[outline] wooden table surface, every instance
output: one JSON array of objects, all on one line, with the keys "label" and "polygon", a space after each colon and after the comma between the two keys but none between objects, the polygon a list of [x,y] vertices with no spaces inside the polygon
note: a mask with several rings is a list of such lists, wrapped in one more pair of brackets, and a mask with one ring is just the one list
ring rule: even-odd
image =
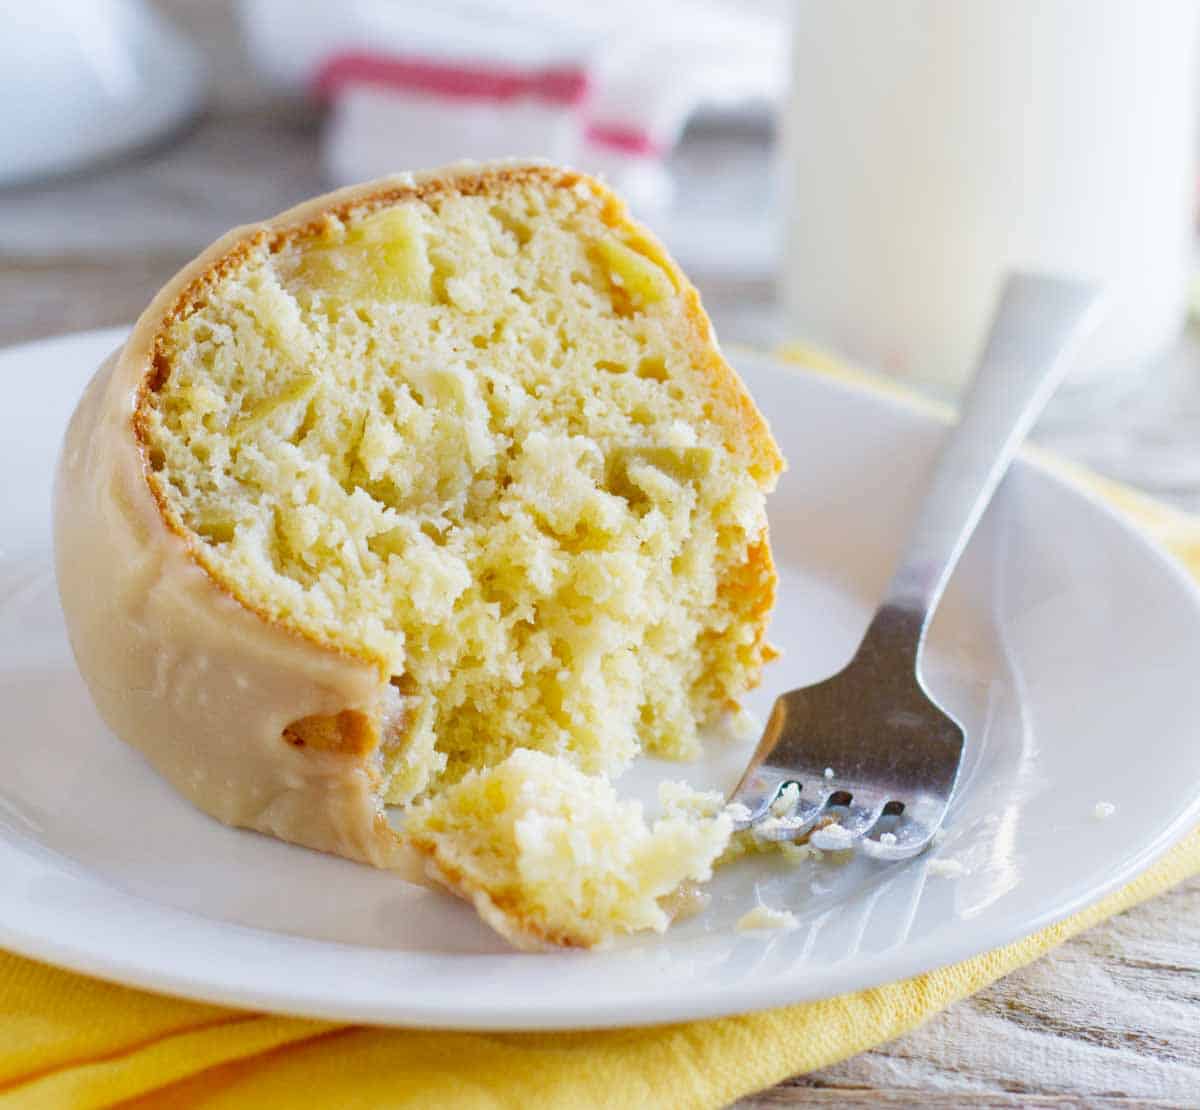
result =
[{"label": "wooden table surface", "polygon": [[[1200,1106],[1200,880],[1193,880],[1167,895],[1112,920],[945,1012],[907,1036],[819,1072],[795,1078],[740,1103],[744,1109],[791,1106]],[[319,121],[304,109],[272,103],[256,88],[238,52],[227,5],[175,0],[162,4],[214,52],[218,91],[207,115],[167,145],[69,180],[0,191],[0,345],[134,319],[159,284],[208,241],[232,224],[272,213],[325,187],[319,167]],[[696,274],[719,331],[726,337],[752,342],[771,313],[770,283],[764,275]],[[679,157],[689,165],[730,167],[760,138],[717,134],[694,136]],[[726,188],[754,191],[756,180],[748,176],[743,186],[726,179]],[[1200,471],[1199,440],[1192,468]],[[1180,503],[1194,504],[1190,488]],[[1076,454],[1089,456],[1086,440]]]}]

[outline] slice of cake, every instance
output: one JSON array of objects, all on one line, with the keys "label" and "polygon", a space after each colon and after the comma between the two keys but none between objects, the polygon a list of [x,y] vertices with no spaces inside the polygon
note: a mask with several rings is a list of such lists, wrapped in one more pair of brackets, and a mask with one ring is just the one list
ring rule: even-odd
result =
[{"label": "slice of cake", "polygon": [[105,721],[197,805],[220,820],[375,864],[424,871],[384,810],[438,796],[476,769],[498,766],[517,748],[537,750],[590,774],[615,774],[641,751],[683,759],[696,753],[699,726],[735,706],[771,653],[763,638],[775,588],[763,502],[783,463],[762,417],[717,348],[697,295],[657,241],[597,181],[553,166],[505,163],[394,177],[318,198],[266,223],[232,231],[167,284],[89,386],[67,433],[56,491],[56,555],[62,601],[78,663]]},{"label": "slice of cake", "polygon": [[664,931],[672,918],[661,903],[686,881],[705,882],[729,840],[733,822],[722,812],[706,814],[675,806],[649,826],[638,801],[620,799],[608,779],[583,774],[565,760],[520,748],[496,766],[468,772],[462,780],[412,808],[404,828],[416,848],[428,856],[430,875],[473,903],[480,916],[518,947],[533,949],[557,946],[596,947],[621,934],[645,930]]}]

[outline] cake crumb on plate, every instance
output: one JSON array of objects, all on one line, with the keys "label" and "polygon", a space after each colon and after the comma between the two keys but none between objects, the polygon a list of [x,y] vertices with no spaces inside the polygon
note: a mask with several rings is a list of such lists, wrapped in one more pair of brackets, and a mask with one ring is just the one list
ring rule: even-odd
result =
[{"label": "cake crumb on plate", "polygon": [[736,923],[736,931],[741,932],[771,930],[791,930],[797,928],[799,923],[794,915],[788,911],[775,909],[759,904],[742,916]]}]

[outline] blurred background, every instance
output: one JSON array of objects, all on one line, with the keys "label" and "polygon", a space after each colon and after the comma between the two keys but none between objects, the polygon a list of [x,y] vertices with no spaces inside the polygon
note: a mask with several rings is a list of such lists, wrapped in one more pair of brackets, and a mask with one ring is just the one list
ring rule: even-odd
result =
[{"label": "blurred background", "polygon": [[1042,443],[1185,506],[1200,509],[1200,345],[1194,333],[1197,0],[889,0],[885,4],[816,0],[68,0],[0,0],[0,346],[135,319],[162,281],[229,226],[262,218],[339,184],[466,157],[543,156],[604,174],[665,241],[698,286],[725,346],[775,347],[867,365],[951,401],[964,382],[1004,269],[1021,265],[1089,276],[1109,289],[1111,312],[1073,374],[1066,396],[1038,431]]},{"label": "blurred background", "polygon": [[[654,23],[668,29],[658,36],[620,36],[639,45],[636,58],[602,54],[616,27],[636,25],[640,4],[464,3],[193,0],[153,0],[143,8],[168,20],[151,31],[129,26],[130,4],[96,0],[12,4],[0,0],[0,21],[27,34],[21,56],[42,50],[26,96],[6,97],[0,110],[0,182],[0,338],[3,344],[135,319],[159,285],[203,246],[233,225],[268,216],[337,184],[467,157],[540,154],[604,173],[668,241],[700,286],[726,340],[762,344],[777,250],[770,182],[775,110],[785,84],[787,0],[712,0],[696,5],[663,3]],[[472,114],[471,101],[453,98],[414,114],[401,88],[393,121],[369,74],[329,78],[333,63],[369,54],[417,57],[484,73],[582,73],[595,82],[603,66],[610,96],[607,144],[572,134],[571,105],[550,104],[539,119],[525,105]],[[115,149],[86,150],[72,166],[82,136],[70,134],[59,165],[37,166],[37,141],[80,100],[89,114],[117,85],[112,117],[80,121],[87,138],[107,127]],[[151,135],[139,142],[131,117],[168,99],[176,114],[146,120]],[[16,39],[0,46],[1,82],[17,83],[11,59]],[[107,7],[113,24],[75,25],[76,9],[96,15]],[[58,77],[48,59],[60,49],[79,84]],[[107,72],[84,79],[73,49]],[[721,48],[733,30],[744,37],[736,57]],[[42,101],[31,121],[29,100],[58,95],[61,107]],[[672,54],[692,36],[686,65]],[[152,65],[141,56],[170,54],[166,66]]]}]

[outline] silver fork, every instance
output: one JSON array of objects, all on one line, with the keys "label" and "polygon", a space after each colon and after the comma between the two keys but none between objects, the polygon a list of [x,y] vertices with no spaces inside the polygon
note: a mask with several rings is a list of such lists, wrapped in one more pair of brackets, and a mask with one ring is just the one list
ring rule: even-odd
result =
[{"label": "silver fork", "polygon": [[768,840],[796,840],[811,833],[810,843],[823,850],[857,848],[879,860],[911,858],[927,846],[943,820],[957,777],[966,738],[962,726],[929,696],[920,677],[920,656],[930,618],[961,555],[1020,444],[1055,389],[1098,301],[1096,289],[1081,281],[1016,272],[1007,278],[959,423],[948,434],[925,499],[886,593],[850,663],[832,678],[780,695],[744,776],[730,797],[737,829],[753,827],[756,835]]}]

